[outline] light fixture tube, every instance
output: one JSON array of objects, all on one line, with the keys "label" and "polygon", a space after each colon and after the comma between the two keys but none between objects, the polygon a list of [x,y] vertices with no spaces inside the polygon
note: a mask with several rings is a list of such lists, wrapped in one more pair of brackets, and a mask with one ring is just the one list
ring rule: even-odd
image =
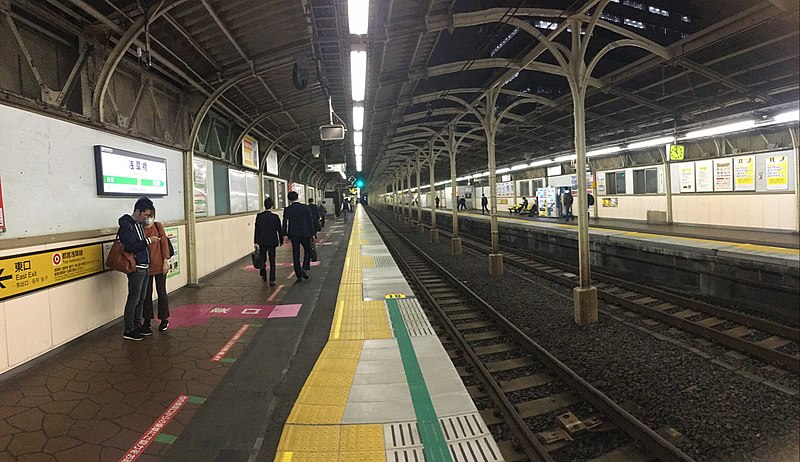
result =
[{"label": "light fixture tube", "polygon": [[363,104],[357,104],[353,106],[353,130],[358,131],[363,130],[364,120],[364,108]]},{"label": "light fixture tube", "polygon": [[755,120],[747,120],[738,122],[689,132],[680,139],[691,139],[709,137],[716,135],[734,132],[749,129],[755,125]]},{"label": "light fixture tube", "polygon": [[591,157],[619,152],[622,148],[619,146],[613,146],[611,147],[603,148],[595,150],[589,151],[586,154],[587,157]]},{"label": "light fixture tube", "polygon": [[346,179],[347,178],[345,173],[341,171],[339,172],[342,178],[342,179]]},{"label": "light fixture tube", "polygon": [[356,35],[365,35],[368,33],[369,13],[369,0],[348,0],[348,20],[350,33]]},{"label": "light fixture tube", "polygon": [[631,143],[627,145],[627,149],[638,149],[662,145],[671,144],[675,142],[675,138],[671,136],[667,136],[658,138]]},{"label": "light fixture tube", "polygon": [[503,174],[511,171],[512,170],[508,167],[503,167],[505,168],[497,169],[495,173],[499,175],[499,174]]},{"label": "light fixture tube", "polygon": [[363,132],[359,131],[355,131],[353,134],[353,142],[355,146],[362,146],[363,144]]},{"label": "light fixture tube", "polygon": [[556,162],[563,162],[572,161],[577,159],[577,155],[575,154],[571,154],[573,155],[567,155],[559,157],[557,157],[553,160]]},{"label": "light fixture tube", "polygon": [[367,55],[365,50],[351,50],[351,78],[352,100],[360,102],[365,100],[366,71]]},{"label": "light fixture tube", "polygon": [[800,110],[795,110],[776,115],[774,118],[775,123],[782,123],[787,122],[796,121],[800,120]]},{"label": "light fixture tube", "polygon": [[533,162],[528,165],[531,167],[536,167],[546,165],[555,162],[551,159],[544,159],[542,160],[538,160]]},{"label": "light fixture tube", "polygon": [[355,145],[354,148],[355,155],[358,157],[362,155],[362,146],[360,145]]}]

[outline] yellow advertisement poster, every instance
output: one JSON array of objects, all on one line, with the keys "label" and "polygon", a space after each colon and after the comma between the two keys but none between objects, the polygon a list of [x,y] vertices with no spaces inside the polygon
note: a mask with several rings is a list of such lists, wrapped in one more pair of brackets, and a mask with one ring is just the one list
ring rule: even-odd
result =
[{"label": "yellow advertisement poster", "polygon": [[767,190],[788,190],[788,156],[785,155],[781,156],[773,156],[767,157],[766,166],[766,170]]},{"label": "yellow advertisement poster", "polygon": [[735,182],[735,191],[751,191],[755,190],[755,156],[744,156],[735,158],[734,170]]},{"label": "yellow advertisement poster", "polygon": [[257,140],[252,137],[248,135],[243,138],[242,144],[242,158],[243,166],[254,169],[258,169],[258,155]]},{"label": "yellow advertisement poster", "polygon": [[52,250],[25,255],[8,257],[0,259],[0,300],[41,289],[61,283],[104,271],[103,256],[103,247],[101,243],[56,250]]}]

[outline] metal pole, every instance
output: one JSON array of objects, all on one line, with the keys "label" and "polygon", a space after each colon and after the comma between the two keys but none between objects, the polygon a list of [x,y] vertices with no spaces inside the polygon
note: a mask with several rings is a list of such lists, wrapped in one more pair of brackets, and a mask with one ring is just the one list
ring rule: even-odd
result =
[{"label": "metal pole", "polygon": [[409,161],[407,172],[407,194],[406,201],[408,209],[408,218],[410,222],[413,222],[413,212],[411,203],[412,199],[412,178],[413,166],[411,162]]},{"label": "metal pole", "polygon": [[438,233],[436,217],[436,207],[435,202],[436,194],[434,182],[435,180],[435,165],[434,142],[433,138],[430,142],[429,163],[429,184],[430,186],[429,201],[431,220],[431,234],[430,236],[431,242],[438,242]]},{"label": "metal pole", "polygon": [[196,247],[197,238],[196,235],[196,219],[194,197],[193,147],[194,143],[193,140],[190,149],[184,152],[183,174],[184,178],[184,205],[186,221],[186,235],[188,252],[183,252],[187,259],[187,286],[198,286],[197,254]]},{"label": "metal pole", "polygon": [[672,224],[673,222],[673,204],[671,186],[671,170],[669,160],[669,155],[666,149],[659,148],[660,152],[662,156],[664,168],[664,175],[665,183],[664,188],[666,195],[667,206],[666,215],[667,223]]},{"label": "metal pole", "polygon": [[418,150],[416,156],[416,179],[417,199],[416,197],[417,205],[417,212],[418,228],[418,232],[424,233],[424,227],[422,217],[421,192],[421,150]]},{"label": "metal pole", "polygon": [[451,240],[451,255],[460,255],[462,251],[461,241],[459,231],[458,211],[456,201],[457,194],[456,153],[456,144],[454,130],[452,125],[449,129],[449,143],[450,165],[451,204],[452,218],[452,226],[453,236]]},{"label": "metal pole", "polygon": [[503,274],[503,261],[499,246],[499,226],[497,212],[496,175],[495,142],[495,134],[498,122],[495,110],[495,105],[499,90],[490,90],[486,96],[486,111],[484,117],[484,125],[486,134],[489,178],[490,200],[491,243],[492,249],[489,258],[489,273],[492,275],[499,275]]}]

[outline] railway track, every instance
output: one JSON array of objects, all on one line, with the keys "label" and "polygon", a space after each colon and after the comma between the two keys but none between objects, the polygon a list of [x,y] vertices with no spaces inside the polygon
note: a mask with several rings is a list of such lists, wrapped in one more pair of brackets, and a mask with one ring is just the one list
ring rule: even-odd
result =
[{"label": "railway track", "polygon": [[[455,362],[464,361],[459,370],[473,398],[478,404],[485,422],[492,428],[505,460],[568,461],[586,460],[597,462],[692,461],[661,434],[648,427],[568,368],[506,319],[496,310],[385,222],[376,222],[376,227],[419,297],[423,307],[433,311],[433,318],[438,320],[444,333],[443,342],[450,352],[457,350],[460,356]],[[670,438],[670,430],[664,429],[663,434]]]},{"label": "railway track", "polygon": [[[630,282],[594,271],[592,275],[594,284],[598,290],[598,298],[610,303],[694,335],[706,338],[716,343],[794,372],[800,372],[800,329],[794,328],[662,290]],[[544,278],[570,288],[578,284],[577,268],[573,266],[517,249],[512,249],[501,245],[507,262],[535,276]],[[486,254],[490,252],[489,243],[472,237],[466,238],[461,235],[463,246]],[[441,235],[450,234],[440,228]]]}]

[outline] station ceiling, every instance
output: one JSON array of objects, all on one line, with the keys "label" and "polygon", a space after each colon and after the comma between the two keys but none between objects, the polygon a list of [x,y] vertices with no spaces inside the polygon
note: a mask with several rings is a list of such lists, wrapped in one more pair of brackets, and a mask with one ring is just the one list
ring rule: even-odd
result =
[{"label": "station ceiling", "polygon": [[[570,24],[579,24],[584,42],[590,17],[603,8],[586,47],[585,63],[601,52],[605,53],[593,70],[585,98],[587,142],[591,146],[675,130],[735,114],[761,111],[798,102],[800,5],[796,0],[527,0],[371,0],[369,32],[365,38],[348,33],[347,0],[14,0],[0,3],[0,10],[13,12],[16,19],[37,25],[41,33],[63,34],[65,29],[106,42],[109,50],[144,16],[158,12],[138,39],[153,60],[149,70],[202,99],[226,87],[214,108],[231,116],[240,125],[257,122],[254,128],[269,139],[284,135],[279,145],[322,170],[322,162],[348,162],[348,174],[355,175],[352,141],[319,143],[318,127],[329,120],[328,97],[336,114],[350,127],[352,123],[349,52],[352,46],[366,46],[368,57],[363,177],[376,182],[404,165],[437,134],[446,135],[448,125],[461,134],[480,125],[480,120],[461,105],[467,102],[482,113],[487,89],[502,89],[494,106],[497,113],[513,105],[497,129],[497,164],[529,161],[572,149],[573,113],[570,85],[551,49],[562,49],[567,59],[573,42]],[[476,128],[458,149],[459,174],[486,169],[486,144],[483,131]],[[309,67],[307,83],[292,83],[293,69]],[[446,156],[440,156],[436,179],[449,177]],[[322,145],[322,158],[311,159],[310,145]],[[142,60],[133,46],[123,59]],[[542,45],[542,39],[552,44],[550,50]]]}]

